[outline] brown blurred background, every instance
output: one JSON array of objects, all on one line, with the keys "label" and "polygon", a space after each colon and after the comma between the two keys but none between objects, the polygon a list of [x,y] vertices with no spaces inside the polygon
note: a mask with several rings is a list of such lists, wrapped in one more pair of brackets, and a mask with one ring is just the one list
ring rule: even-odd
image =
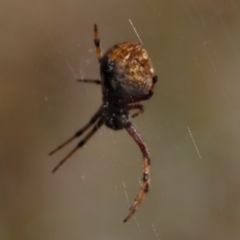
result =
[{"label": "brown blurred background", "polygon": [[[157,239],[186,240],[190,239],[233,240],[240,239],[240,66],[240,1],[207,0],[137,1],[127,0],[79,1],[24,1],[2,0],[0,11],[0,180],[0,240],[16,240],[115,239]],[[159,78],[154,97],[145,103],[145,113],[133,120],[148,146],[152,157],[151,180],[151,190],[147,198],[133,218],[126,225],[121,222],[128,213],[128,201],[132,202],[138,192],[141,175],[141,152],[125,131],[114,132],[104,127],[55,174],[50,174],[53,168],[76,143],[68,147],[50,158],[47,153],[64,141],[89,120],[101,102],[101,91],[98,86],[75,83],[76,78],[99,78],[99,67],[95,54],[93,39],[93,24],[98,23],[103,51],[119,41],[138,40],[130,21],[131,20],[137,30],[151,58]]]}]

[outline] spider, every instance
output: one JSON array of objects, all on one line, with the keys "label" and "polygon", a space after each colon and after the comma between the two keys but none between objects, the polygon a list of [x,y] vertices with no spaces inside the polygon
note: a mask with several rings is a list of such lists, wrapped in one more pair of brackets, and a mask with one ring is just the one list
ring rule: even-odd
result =
[{"label": "spider", "polygon": [[153,94],[153,90],[157,81],[157,77],[154,72],[151,62],[146,51],[140,43],[134,42],[124,42],[116,44],[111,48],[102,56],[101,52],[99,35],[96,23],[94,26],[94,42],[96,50],[96,54],[100,65],[101,80],[89,79],[79,79],[78,82],[93,83],[102,86],[102,103],[100,107],[92,117],[88,123],[75,133],[72,137],[52,151],[49,155],[53,154],[83,134],[91,127],[93,127],[80,142],[69,153],[66,157],[62,159],[52,171],[54,172],[91,138],[96,131],[104,124],[108,127],[114,130],[126,129],[127,131],[139,147],[142,153],[142,157],[143,175],[140,189],[133,203],[130,208],[130,212],[122,222],[127,222],[136,211],[145,198],[149,190],[150,180],[149,176],[150,168],[150,159],[148,150],[146,145],[134,126],[129,119],[129,110],[137,110],[131,117],[133,118],[143,113],[143,106],[140,102],[151,98]]}]

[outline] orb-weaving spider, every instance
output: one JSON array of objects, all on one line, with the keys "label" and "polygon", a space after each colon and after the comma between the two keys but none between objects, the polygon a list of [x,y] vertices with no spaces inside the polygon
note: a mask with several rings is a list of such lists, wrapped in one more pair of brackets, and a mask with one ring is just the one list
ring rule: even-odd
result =
[{"label": "orb-weaving spider", "polygon": [[125,128],[130,135],[138,145],[143,155],[143,176],[141,186],[136,198],[130,209],[131,213],[124,219],[124,223],[132,216],[143,201],[149,191],[150,177],[149,179],[150,165],[150,159],[147,147],[140,135],[129,120],[129,110],[139,110],[130,117],[135,117],[142,113],[143,113],[143,106],[139,101],[147,100],[151,98],[153,94],[153,90],[157,81],[157,77],[154,72],[151,62],[146,51],[141,44],[134,42],[123,42],[115,45],[111,48],[102,56],[100,46],[100,39],[99,39],[97,26],[95,23],[94,28],[94,41],[96,49],[96,53],[100,66],[101,80],[85,79],[81,79],[76,81],[88,83],[94,83],[102,86],[103,101],[100,107],[87,124],[74,134],[72,137],[52,151],[49,155],[53,154],[81,135],[92,126],[93,126],[89,132],[66,157],[62,159],[59,163],[53,170],[54,172],[73,154],[86,143],[99,128],[105,123],[106,126],[114,130],[119,130]]}]

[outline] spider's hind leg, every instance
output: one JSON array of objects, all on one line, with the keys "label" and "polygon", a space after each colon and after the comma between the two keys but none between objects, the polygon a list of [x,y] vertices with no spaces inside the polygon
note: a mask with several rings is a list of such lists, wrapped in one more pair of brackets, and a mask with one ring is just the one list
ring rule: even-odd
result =
[{"label": "spider's hind leg", "polygon": [[141,204],[145,198],[149,190],[150,184],[150,180],[149,176],[150,170],[150,159],[146,144],[145,144],[140,135],[136,130],[134,126],[133,126],[131,122],[127,122],[125,125],[125,128],[139,146],[143,155],[143,177],[139,192],[138,192],[137,196],[134,201],[134,202],[130,208],[130,212],[131,211],[128,216],[124,219],[124,222],[127,222],[136,211]]},{"label": "spider's hind leg", "polygon": [[68,155],[60,161],[56,167],[52,170],[53,173],[66,161],[79,149],[84,145],[86,144],[86,143],[93,135],[102,125],[104,123],[104,119],[105,118],[101,117],[100,118],[96,124],[92,129],[83,139],[83,140],[80,141],[75,148],[70,151]]},{"label": "spider's hind leg", "polygon": [[[79,137],[91,127],[99,118],[102,119],[101,115],[103,110],[102,106],[101,106],[98,111],[97,111],[86,125],[76,132],[73,136],[49,153],[49,155],[53,155],[53,154],[61,149],[74,140]],[[53,169],[53,172],[55,172],[59,166],[68,159],[77,149],[76,150],[72,150],[58,165],[58,166]],[[99,125],[99,120],[97,124],[96,126]],[[86,139],[86,138],[88,135],[84,138]]]}]

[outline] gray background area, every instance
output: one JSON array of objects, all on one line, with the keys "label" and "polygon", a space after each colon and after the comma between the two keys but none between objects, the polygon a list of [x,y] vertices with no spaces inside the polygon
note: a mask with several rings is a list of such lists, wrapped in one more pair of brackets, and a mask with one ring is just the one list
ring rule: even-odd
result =
[{"label": "gray background area", "polygon": [[[74,1],[17,1],[1,1],[0,16],[0,210],[0,240],[20,240],[111,239],[149,239],[188,240],[192,239],[231,240],[240,239],[240,93],[240,1],[212,0],[165,0],[134,1],[130,0]],[[99,78],[99,69],[93,42],[93,24],[98,23],[103,51],[120,41],[138,40],[130,20],[135,27],[151,57],[155,70],[159,77],[154,97],[144,103],[146,112],[133,121],[147,144],[152,158],[151,177],[151,190],[145,201],[132,219],[126,225],[121,222],[128,213],[129,203],[135,198],[141,177],[141,153],[136,145],[125,131],[114,132],[104,127],[55,174],[50,174],[53,168],[76,143],[49,158],[48,153],[87,122],[101,102],[101,91],[98,86],[75,83],[76,78]]]}]

